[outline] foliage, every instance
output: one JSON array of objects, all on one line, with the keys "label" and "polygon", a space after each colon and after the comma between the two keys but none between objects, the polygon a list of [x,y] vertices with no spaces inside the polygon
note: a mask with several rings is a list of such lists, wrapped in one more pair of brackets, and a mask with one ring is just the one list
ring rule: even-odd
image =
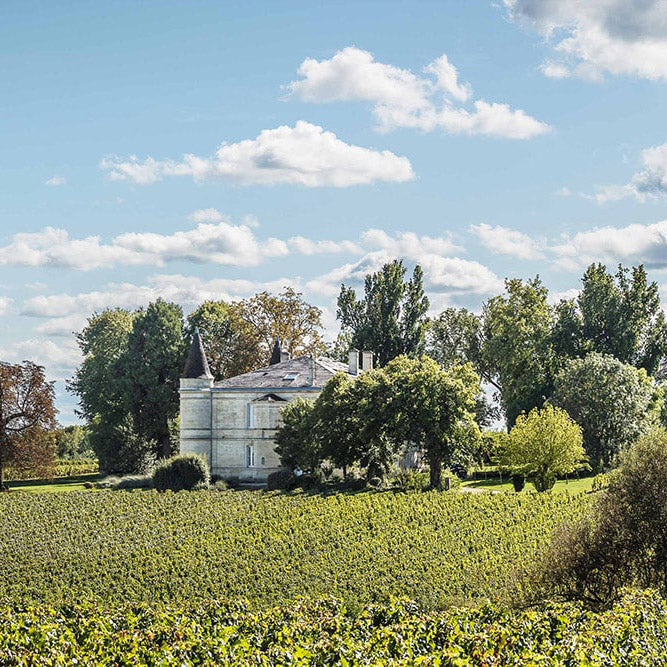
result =
[{"label": "foliage", "polygon": [[152,473],[154,487],[159,491],[170,491],[193,490],[199,487],[208,487],[210,476],[208,464],[202,457],[195,455],[184,455],[173,456],[171,459],[159,461]]},{"label": "foliage", "polygon": [[137,313],[127,340],[127,347],[123,359],[123,369],[126,391],[126,405],[133,419],[133,424],[137,435],[155,443],[155,457],[168,458],[177,450],[177,444],[173,437],[171,423],[179,412],[179,380],[185,360],[186,350],[183,335],[183,319],[181,307],[159,299]]},{"label": "foliage", "polygon": [[519,415],[510,433],[507,445],[501,457],[502,465],[510,469],[514,475],[530,476],[538,492],[550,490],[556,482],[556,477],[575,471],[585,460],[585,454],[581,429],[568,415],[563,409],[546,405],[542,410],[534,409],[527,415]]},{"label": "foliage", "polygon": [[592,613],[575,604],[550,604],[539,610],[515,611],[503,606],[487,604],[475,609],[452,609],[429,612],[406,599],[389,599],[359,607],[329,597],[305,600],[256,613],[244,602],[225,601],[162,607],[149,604],[123,604],[114,608],[90,604],[47,606],[3,605],[0,609],[0,663],[11,665],[98,664],[121,665],[192,665],[217,664],[235,667],[251,665],[304,667],[326,665],[407,667],[414,665],[470,666],[475,665],[586,665],[590,667],[611,667],[623,665],[662,665],[667,647],[667,603],[654,593],[644,592],[626,596],[615,608],[601,614]]},{"label": "foliage", "polygon": [[658,589],[663,596],[667,596],[667,431],[659,427],[644,436],[623,453],[621,467],[609,475],[607,488],[596,496],[597,501],[590,515],[572,525],[564,527],[557,532],[551,545],[542,558],[535,577],[544,594],[561,596],[567,599],[580,599],[592,605],[607,605],[619,598],[623,586],[636,585]]},{"label": "foliage", "polygon": [[342,331],[350,333],[352,347],[373,352],[375,365],[382,366],[399,355],[418,356],[424,353],[429,302],[423,291],[423,273],[421,267],[417,265],[410,280],[405,282],[406,270],[401,261],[395,260],[386,264],[378,271],[365,277],[365,300],[358,300],[353,288],[342,285],[338,300],[337,316],[341,323]]},{"label": "foliage", "polygon": [[622,449],[648,430],[657,417],[658,410],[657,397],[651,380],[643,369],[637,369],[610,356],[591,352],[585,358],[570,360],[556,379],[552,403],[565,409],[582,429],[585,449],[596,471],[613,463],[614,459]]},{"label": "foliage", "polygon": [[281,411],[281,423],[275,437],[276,446],[275,450],[280,457],[281,464],[292,470],[299,468],[305,471],[311,471],[317,468],[322,461],[321,450],[315,439],[313,430],[314,420],[313,414],[314,406],[312,401],[298,397],[284,406]]},{"label": "foliage", "polygon": [[234,315],[248,325],[255,340],[259,342],[262,360],[268,364],[276,335],[280,338],[283,349],[288,351],[292,357],[311,354],[315,356],[320,355],[324,349],[322,338],[321,310],[305,301],[301,293],[287,286],[280,295],[272,295],[265,291],[232,305]]},{"label": "foliage", "polygon": [[107,488],[117,490],[121,490],[144,489],[153,487],[153,479],[152,475],[127,475],[122,477],[110,476],[103,479],[97,483],[97,487],[103,489]]},{"label": "foliage", "polygon": [[505,280],[506,294],[491,298],[484,306],[483,319],[484,332],[483,336],[482,353],[489,380],[498,388],[500,401],[505,415],[508,428],[512,427],[517,416],[536,407],[540,408],[551,393],[556,362],[551,344],[553,320],[553,310],[548,301],[548,291],[539,278],[524,282],[518,279]]},{"label": "foliage", "polygon": [[72,459],[89,458],[91,453],[91,449],[89,437],[89,433],[86,428],[79,425],[70,425],[65,427],[57,428],[55,432],[55,436],[57,455],[59,459]]},{"label": "foliage", "polygon": [[428,606],[439,608],[456,600],[497,598],[518,566],[527,568],[556,525],[583,515],[591,496],[427,493],[413,494],[371,493],[321,495],[247,492],[221,493],[202,492],[182,493],[87,491],[58,494],[0,493],[0,597],[20,604],[97,599],[111,603],[132,602],[189,601],[246,597],[256,606],[289,601],[305,595],[331,594],[364,603],[383,593],[411,596]]},{"label": "foliage", "polygon": [[195,327],[199,328],[210,369],[214,377],[219,380],[248,372],[263,365],[266,361],[258,338],[253,327],[239,316],[239,308],[222,301],[205,301],[188,316],[184,335],[189,339],[193,334]]},{"label": "foliage", "polygon": [[102,421],[101,414],[93,419],[90,428],[90,439],[91,445],[98,457],[100,471],[107,474],[120,474],[145,473],[155,465],[155,443],[146,439],[136,433],[129,415],[123,418],[118,425]]},{"label": "foliage", "polygon": [[423,451],[429,463],[431,485],[435,488],[441,488],[442,465],[470,460],[480,435],[474,420],[475,398],[480,394],[479,379],[470,364],[454,366],[448,370],[443,369],[437,362],[425,356],[417,359],[399,357],[390,362],[385,369],[388,389],[382,397],[382,402],[374,406],[374,412],[383,415],[383,429],[387,438],[394,442],[394,448],[396,452],[407,442],[413,443]]},{"label": "foliage", "polygon": [[[99,464],[97,459],[56,459],[54,465],[47,468],[47,474],[46,479],[52,478],[60,478],[84,475],[99,472]],[[6,471],[5,478],[7,481],[14,480],[20,480],[35,479],[35,470],[22,471],[10,467]]]},{"label": "foliage", "polygon": [[290,490],[296,487],[296,479],[291,470],[284,469],[270,473],[267,478],[267,490],[271,491],[276,490]]},{"label": "foliage", "polygon": [[43,367],[29,361],[19,364],[0,363],[0,490],[3,490],[3,475],[5,467],[10,466],[23,474],[31,472],[38,476],[51,476],[55,456],[55,440],[53,432],[56,425],[56,417],[54,383],[46,380]]},{"label": "foliage", "polygon": [[571,357],[584,356],[589,352],[611,355],[621,361],[646,370],[651,375],[655,373],[663,356],[667,353],[667,323],[660,304],[658,283],[649,283],[643,265],[629,269],[619,266],[616,276],[612,276],[603,264],[590,264],[582,279],[582,288],[576,300],[562,302],[558,308],[558,316],[554,329],[554,344],[558,353]]}]

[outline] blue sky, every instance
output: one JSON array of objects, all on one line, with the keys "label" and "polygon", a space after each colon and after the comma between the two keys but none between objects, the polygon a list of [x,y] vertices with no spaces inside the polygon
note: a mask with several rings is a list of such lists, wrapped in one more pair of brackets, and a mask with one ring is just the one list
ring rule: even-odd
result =
[{"label": "blue sky", "polygon": [[335,297],[341,281],[357,286],[364,273],[395,256],[423,264],[434,313],[450,304],[475,308],[502,288],[502,278],[541,276],[555,296],[574,293],[587,262],[648,264],[652,278],[667,285],[666,218],[667,152],[664,119],[667,97],[667,9],[664,2],[637,0],[537,0],[406,2],[6,2],[0,8],[0,353],[8,360],[38,360],[57,381],[62,422],[72,422],[75,402],[63,389],[78,360],[73,334],[93,311],[117,305],[137,308],[160,295],[178,302],[188,311],[205,298],[236,299],[291,284],[323,308],[330,338],[336,336]]}]

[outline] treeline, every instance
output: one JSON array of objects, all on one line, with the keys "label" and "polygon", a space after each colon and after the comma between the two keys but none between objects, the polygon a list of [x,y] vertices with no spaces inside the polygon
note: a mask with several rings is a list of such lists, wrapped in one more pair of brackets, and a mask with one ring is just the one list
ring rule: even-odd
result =
[{"label": "treeline", "polygon": [[113,309],[93,314],[84,329],[76,337],[84,359],[67,387],[79,397],[79,414],[86,420],[90,446],[98,456],[101,470],[110,473],[142,472],[153,466],[157,459],[170,457],[178,448],[179,382],[190,338],[195,327],[201,331],[212,372],[218,379],[242,373],[268,363],[273,339],[277,335],[292,354],[321,353],[323,349],[319,309],[305,302],[298,292],[288,287],[279,296],[263,292],[241,302],[206,301],[185,319],[181,306],[160,299],[139,310]]}]

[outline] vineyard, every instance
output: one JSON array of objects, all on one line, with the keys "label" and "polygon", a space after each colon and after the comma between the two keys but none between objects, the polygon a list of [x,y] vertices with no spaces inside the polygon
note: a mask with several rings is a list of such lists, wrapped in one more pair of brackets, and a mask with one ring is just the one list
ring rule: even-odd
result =
[{"label": "vineyard", "polygon": [[0,664],[7,665],[225,665],[357,666],[364,665],[498,666],[542,665],[594,666],[627,665],[653,667],[667,664],[667,607],[661,598],[646,593],[626,597],[617,607],[602,614],[592,614],[575,605],[548,605],[540,611],[516,612],[494,605],[440,612],[424,612],[412,603],[396,600],[372,604],[353,614],[335,599],[304,600],[296,604],[252,613],[243,603],[210,603],[194,606],[155,608],[145,604],[123,605],[112,610],[83,604],[49,608],[0,607]]},{"label": "vineyard", "polygon": [[472,600],[501,598],[507,581],[520,569],[529,565],[531,557],[557,524],[582,514],[591,496],[418,493],[414,494],[368,493],[329,496],[279,495],[244,492],[211,492],[178,493],[93,491],[53,494],[0,494],[0,600],[28,602],[98,601],[112,603],[151,601],[164,603],[247,598],[254,609],[307,596],[329,595],[359,607],[387,594],[408,597],[431,609]]}]

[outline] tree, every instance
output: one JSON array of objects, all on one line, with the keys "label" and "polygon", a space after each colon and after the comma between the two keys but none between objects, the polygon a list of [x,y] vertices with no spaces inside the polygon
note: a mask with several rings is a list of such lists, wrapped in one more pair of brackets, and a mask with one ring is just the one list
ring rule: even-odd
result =
[{"label": "tree", "polygon": [[590,264],[582,279],[582,289],[576,300],[562,302],[558,308],[558,315],[554,330],[554,343],[557,353],[568,356],[585,356],[589,351],[612,355],[621,361],[646,370],[651,375],[657,371],[662,358],[667,352],[667,324],[660,302],[658,286],[655,282],[649,283],[643,265],[629,269],[619,266],[616,276],[612,276],[603,264]]},{"label": "tree", "polygon": [[608,476],[609,482],[603,493],[596,494],[595,503],[590,514],[574,524],[567,523],[555,534],[549,547],[541,557],[533,577],[531,588],[543,596],[582,600],[592,606],[608,606],[619,598],[624,587],[653,588],[667,596],[667,431],[656,427],[622,452],[620,467]]},{"label": "tree", "polygon": [[305,471],[312,471],[319,467],[322,460],[321,448],[317,442],[314,433],[314,406],[313,402],[302,398],[298,398],[281,408],[281,423],[275,435],[276,446],[275,450],[279,455],[282,465],[292,470],[299,468]]},{"label": "tree", "polygon": [[573,472],[586,459],[581,429],[563,409],[546,405],[542,410],[535,408],[527,415],[523,414],[518,416],[501,455],[502,465],[509,468],[513,473],[531,477],[537,491],[546,491],[552,488],[558,476]]},{"label": "tree", "polygon": [[581,359],[570,360],[556,378],[552,403],[566,410],[582,429],[584,446],[595,470],[610,465],[619,452],[648,430],[657,419],[660,407],[658,394],[645,370],[623,363],[610,355],[604,355],[594,352]]},{"label": "tree", "polygon": [[484,306],[483,319],[483,340],[481,352],[487,380],[499,389],[499,397],[509,429],[513,425],[518,415],[543,405],[552,392],[557,362],[552,346],[553,310],[547,301],[548,291],[537,277],[525,282],[518,279],[505,280],[506,294],[491,298]]},{"label": "tree", "polygon": [[185,362],[186,348],[183,336],[183,318],[180,306],[159,299],[138,312],[127,340],[127,349],[123,358],[123,374],[126,385],[125,399],[128,412],[132,415],[135,432],[144,440],[155,442],[157,458],[169,458],[175,451],[173,420],[178,416],[180,375]]},{"label": "tree", "polygon": [[280,338],[283,347],[293,357],[310,354],[316,356],[322,353],[324,349],[322,338],[321,310],[305,301],[300,292],[296,292],[293,288],[287,287],[280,295],[272,295],[265,291],[230,306],[234,315],[249,326],[254,339],[258,341],[261,351],[261,358],[268,364],[276,335]]},{"label": "tree", "polygon": [[131,416],[127,414],[117,423],[104,421],[99,414],[90,422],[90,443],[99,460],[100,471],[107,474],[145,474],[151,470],[156,461],[156,443],[145,438],[136,432]]},{"label": "tree", "polygon": [[260,340],[251,325],[239,316],[238,308],[223,301],[206,301],[188,316],[185,336],[189,339],[193,334],[195,327],[199,328],[211,372],[216,379],[222,379],[246,373],[260,366],[264,361]]},{"label": "tree", "polygon": [[375,411],[382,411],[385,431],[397,448],[413,442],[422,449],[429,463],[431,487],[441,488],[442,466],[457,461],[470,460],[480,435],[474,419],[475,401],[480,392],[479,378],[470,364],[456,365],[445,371],[436,361],[424,356],[414,360],[403,356],[391,361],[384,370],[388,379],[388,392],[381,397],[386,404],[374,406]]},{"label": "tree", "polygon": [[85,328],[75,336],[83,357],[83,361],[68,384],[68,389],[79,397],[79,414],[91,423],[98,414],[102,422],[111,426],[119,423],[127,412],[125,389],[123,381],[124,369],[120,363],[127,350],[128,339],[133,327],[136,313],[123,309],[112,309],[93,314],[88,320]]},{"label": "tree", "polygon": [[61,428],[58,428],[55,432],[55,440],[58,459],[73,459],[80,458],[87,453],[90,453],[91,448],[88,430],[79,425],[72,425]]},{"label": "tree", "polygon": [[49,469],[53,462],[55,451],[55,444],[52,433],[56,426],[56,410],[54,404],[54,383],[46,380],[43,367],[29,361],[25,361],[21,364],[0,363],[0,489],[3,489],[3,475],[5,467],[11,465],[24,471],[33,470],[39,473]]},{"label": "tree", "polygon": [[342,285],[338,300],[337,316],[341,323],[342,330],[351,333],[352,347],[373,351],[375,365],[383,366],[398,355],[418,356],[424,352],[429,302],[423,291],[423,273],[421,267],[417,265],[410,280],[405,282],[406,270],[401,261],[395,260],[384,265],[380,271],[367,275],[365,279],[365,296],[363,301],[358,299],[353,288]]}]

